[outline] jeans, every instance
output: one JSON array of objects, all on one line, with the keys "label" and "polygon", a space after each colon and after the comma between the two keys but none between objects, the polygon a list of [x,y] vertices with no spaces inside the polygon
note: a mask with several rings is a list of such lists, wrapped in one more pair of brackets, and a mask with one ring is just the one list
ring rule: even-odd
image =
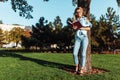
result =
[{"label": "jeans", "polygon": [[84,35],[78,36],[76,32],[75,39],[75,41],[73,53],[73,56],[75,64],[79,64],[78,53],[80,48],[81,48],[81,52],[80,59],[81,63],[80,61],[80,66],[83,67],[85,66],[86,58],[86,52],[88,45],[88,39],[87,35]]}]

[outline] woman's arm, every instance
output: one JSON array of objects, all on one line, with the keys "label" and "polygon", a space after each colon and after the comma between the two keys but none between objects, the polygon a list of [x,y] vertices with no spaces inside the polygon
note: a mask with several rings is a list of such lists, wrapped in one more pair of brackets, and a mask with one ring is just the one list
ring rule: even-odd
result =
[{"label": "woman's arm", "polygon": [[79,29],[84,30],[90,30],[90,27],[82,27]]}]

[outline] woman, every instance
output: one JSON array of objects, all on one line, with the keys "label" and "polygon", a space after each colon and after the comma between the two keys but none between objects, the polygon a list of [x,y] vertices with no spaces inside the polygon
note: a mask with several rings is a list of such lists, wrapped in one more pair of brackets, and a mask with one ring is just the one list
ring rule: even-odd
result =
[{"label": "woman", "polygon": [[[83,17],[83,9],[81,7],[77,7],[74,12],[74,21],[72,25],[73,25],[73,27],[76,31],[75,38],[75,42],[74,47],[73,54],[75,65],[76,66],[75,73],[78,73],[78,70],[79,72],[81,74],[85,72],[85,68],[86,56],[86,52],[88,45],[89,39],[88,41],[87,31],[91,29],[89,28],[93,26],[92,25],[89,21],[84,15]],[[79,64],[78,54],[80,47],[81,49],[81,59],[80,62],[81,60],[80,64],[79,66]],[[79,67],[80,66],[80,72],[79,69]]]}]

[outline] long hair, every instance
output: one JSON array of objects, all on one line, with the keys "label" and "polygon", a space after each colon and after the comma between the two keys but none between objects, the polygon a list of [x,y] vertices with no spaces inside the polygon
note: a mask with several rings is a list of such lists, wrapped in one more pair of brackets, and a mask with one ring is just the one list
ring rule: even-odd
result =
[{"label": "long hair", "polygon": [[74,12],[73,19],[73,20],[77,20],[78,16],[77,18],[76,11],[78,10],[82,11],[82,15],[83,13],[83,8],[81,7],[77,7]]}]

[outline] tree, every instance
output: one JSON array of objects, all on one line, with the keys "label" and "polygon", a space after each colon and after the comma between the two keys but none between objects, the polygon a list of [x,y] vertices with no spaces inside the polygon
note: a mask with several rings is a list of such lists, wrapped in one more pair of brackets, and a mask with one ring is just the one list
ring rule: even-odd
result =
[{"label": "tree", "polygon": [[[11,4],[12,8],[14,11],[15,12],[19,12],[19,16],[24,17],[27,19],[30,19],[34,17],[30,14],[33,12],[33,7],[27,3],[27,0],[11,0]],[[0,0],[0,2],[7,2],[9,0]],[[48,0],[42,0],[45,1],[50,1]]]},{"label": "tree", "polygon": [[4,37],[2,29],[0,27],[0,46],[1,48],[4,43],[3,40],[4,42]]},{"label": "tree", "polygon": [[0,20],[0,24],[3,24],[2,20]]},{"label": "tree", "polygon": [[[11,0],[11,4],[12,8],[14,11],[15,12],[19,12],[19,16],[24,17],[27,19],[29,19],[33,18],[31,14],[32,11],[33,13],[33,7],[32,6],[28,4],[26,0]],[[0,0],[0,2],[5,2],[9,0],[7,0]]]},{"label": "tree", "polygon": [[97,25],[96,25],[98,29],[98,33],[96,33],[95,38],[96,36],[96,41],[99,42],[99,47],[101,50],[102,51],[103,50],[110,51],[114,50],[115,46],[115,41],[117,36],[118,35],[113,32],[116,31],[117,25],[118,27],[119,18],[116,14],[116,11],[112,10],[114,9],[110,7],[108,7],[106,15],[101,15],[100,19]]},{"label": "tree", "polygon": [[[106,36],[108,41],[105,42],[109,42],[107,45],[108,45],[108,48],[114,50],[114,47],[115,45],[114,42],[115,42],[115,38],[117,38],[115,37],[115,33],[114,32],[117,29],[117,26],[119,22],[119,15],[116,15],[116,11],[115,12],[113,8],[110,7],[108,7],[108,9],[107,9],[107,13],[106,13],[106,20],[108,24],[108,31],[107,32],[108,34],[112,35],[108,37],[107,34]],[[108,32],[109,32],[109,33]],[[117,36],[117,35],[116,35]]]},{"label": "tree", "polygon": [[40,17],[38,24],[37,22],[35,26],[33,24],[32,28],[31,37],[33,41],[34,39],[35,43],[32,45],[40,48],[42,48],[48,46],[50,46],[51,40],[51,31],[52,29],[48,26],[47,21],[47,19],[46,21],[44,17]]},{"label": "tree", "polygon": [[19,27],[15,27],[11,30],[10,30],[9,34],[10,38],[10,42],[15,42],[16,44],[16,48],[18,44],[20,41],[21,43],[21,36],[24,35],[24,29],[23,29]]},{"label": "tree", "polygon": [[120,7],[120,0],[116,0],[119,7]]},{"label": "tree", "polygon": [[[59,16],[56,16],[56,18],[54,19],[53,25],[55,30],[53,32],[54,33],[54,36],[55,36],[54,39],[56,39],[54,40],[56,45],[57,44],[57,46],[59,46],[59,49],[63,48],[64,44],[62,42],[64,41],[62,40],[63,39],[62,28],[63,25]],[[55,40],[56,40],[56,41]]]},{"label": "tree", "polygon": [[9,31],[4,31],[3,36],[4,34],[5,41],[4,39],[5,43],[9,43],[10,41]]},{"label": "tree", "polygon": [[53,25],[54,23],[55,29],[61,30],[63,25],[59,16],[57,16],[54,20]]},{"label": "tree", "polygon": [[106,14],[107,15],[101,15],[100,19],[98,20],[100,21],[94,21],[93,23],[93,19],[91,19],[93,24],[92,31],[92,36],[91,34],[92,40],[91,39],[92,43],[92,48],[93,48],[99,51],[99,53],[103,51],[110,51],[114,50],[114,49],[116,45],[114,44],[115,42],[115,40],[117,40],[116,36],[119,36],[113,32],[115,32],[118,25],[119,19],[120,18],[116,15],[116,11],[113,10],[113,8],[108,7]]},{"label": "tree", "polygon": [[91,34],[91,48],[92,46],[91,51],[99,52],[99,48],[98,50],[99,44],[96,38],[97,38],[97,34],[99,29],[98,28],[97,23],[98,25],[98,21],[96,21],[96,17],[95,16],[91,14],[90,18],[91,20],[92,25]]},{"label": "tree", "polygon": [[[33,38],[24,36],[24,35],[21,36],[22,46],[24,46],[26,50],[29,50],[32,45],[33,47],[33,45],[35,42],[35,40]],[[34,43],[33,42],[34,40]]]},{"label": "tree", "polygon": [[[82,7],[83,9],[83,14],[86,15],[86,18],[87,16],[89,20],[90,18],[90,6],[91,0],[73,0],[73,4],[77,4],[78,7]],[[87,51],[86,55],[87,53],[86,60],[86,65],[85,65],[87,73],[90,73],[92,69],[91,62],[91,54],[90,56],[91,50],[91,45],[89,43],[88,47]],[[91,41],[91,37],[90,36],[91,32],[89,30],[88,33],[89,42]]]},{"label": "tree", "polygon": [[64,45],[64,47],[63,45],[64,51],[69,50],[67,51],[68,53],[74,44],[74,40],[73,42],[74,38],[74,31],[71,26],[67,25],[68,26],[64,26],[61,31],[61,40]]}]

